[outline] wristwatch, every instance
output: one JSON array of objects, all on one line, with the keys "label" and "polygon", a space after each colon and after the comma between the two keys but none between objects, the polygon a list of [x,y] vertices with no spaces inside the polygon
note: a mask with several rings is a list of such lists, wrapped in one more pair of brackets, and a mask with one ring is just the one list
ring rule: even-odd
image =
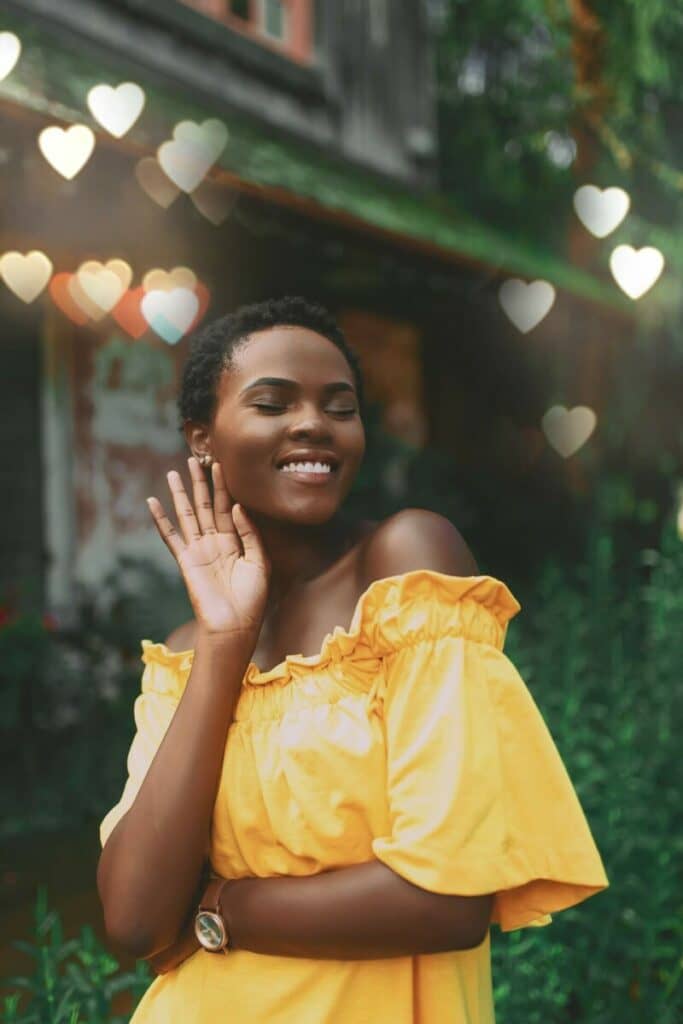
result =
[{"label": "wristwatch", "polygon": [[227,954],[230,949],[230,938],[226,922],[222,914],[220,903],[220,894],[228,879],[222,878],[211,878],[205,890],[195,917],[194,929],[196,937],[203,948],[209,952],[222,952]]}]

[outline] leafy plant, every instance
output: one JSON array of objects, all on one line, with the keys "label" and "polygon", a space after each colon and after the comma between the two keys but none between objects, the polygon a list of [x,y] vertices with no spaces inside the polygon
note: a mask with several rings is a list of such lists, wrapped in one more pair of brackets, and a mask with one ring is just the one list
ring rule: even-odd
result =
[{"label": "leafy plant", "polygon": [[[65,939],[59,914],[48,908],[46,888],[41,886],[38,891],[35,907],[35,922],[32,942],[14,941],[13,946],[33,960],[33,971],[29,974],[4,979],[4,986],[16,989],[4,997],[3,1018],[9,1024],[126,1024],[130,1011],[137,1003],[150,983],[151,975],[145,962],[138,962],[135,971],[121,972],[117,960],[99,943],[90,926],[84,926],[78,938]],[[129,1006],[126,1013],[115,1014],[114,1001],[122,1002],[122,995]]]},{"label": "leafy plant", "polygon": [[553,736],[580,799],[605,865],[611,887],[590,901],[555,915],[549,928],[498,935],[491,946],[497,1011],[504,1020],[559,1024],[571,1021],[674,1024],[683,1018],[683,809],[680,799],[680,771],[676,740],[683,726],[680,678],[683,665],[683,588],[683,544],[672,519],[666,525],[659,550],[644,550],[640,565],[617,568],[612,534],[596,530],[588,559],[572,572],[549,564],[531,589],[516,591],[526,615],[517,629],[512,621],[505,648],[526,681]]}]

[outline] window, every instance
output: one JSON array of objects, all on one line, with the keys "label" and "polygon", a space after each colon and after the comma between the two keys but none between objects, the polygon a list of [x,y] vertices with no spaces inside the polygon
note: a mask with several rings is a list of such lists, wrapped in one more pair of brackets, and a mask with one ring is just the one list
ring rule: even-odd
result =
[{"label": "window", "polygon": [[283,0],[261,0],[261,5],[263,9],[262,16],[262,22],[264,30],[266,34],[276,39],[285,40],[286,36],[286,9]]},{"label": "window", "polygon": [[209,17],[222,22],[232,29],[256,39],[264,45],[273,48],[299,63],[310,63],[312,58],[313,38],[313,0],[182,0],[182,2]]}]

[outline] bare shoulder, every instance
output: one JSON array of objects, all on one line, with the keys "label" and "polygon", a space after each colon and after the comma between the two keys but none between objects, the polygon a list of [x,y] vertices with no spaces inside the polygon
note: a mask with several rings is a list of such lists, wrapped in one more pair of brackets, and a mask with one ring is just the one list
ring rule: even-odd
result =
[{"label": "bare shoulder", "polygon": [[165,641],[166,646],[173,652],[183,652],[195,648],[195,643],[197,624],[196,619],[192,619],[178,627],[171,632]]},{"label": "bare shoulder", "polygon": [[461,533],[445,516],[429,510],[417,508],[406,508],[392,515],[377,526],[369,540],[365,560],[366,586],[375,580],[420,569],[431,570],[454,576],[466,576],[479,575],[477,563]]}]

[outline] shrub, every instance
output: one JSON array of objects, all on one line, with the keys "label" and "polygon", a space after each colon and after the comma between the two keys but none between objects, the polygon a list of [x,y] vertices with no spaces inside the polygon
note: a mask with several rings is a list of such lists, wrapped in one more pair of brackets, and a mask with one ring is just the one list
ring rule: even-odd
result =
[{"label": "shrub", "polygon": [[[138,962],[134,972],[121,972],[117,961],[98,941],[91,928],[84,925],[79,937],[65,940],[59,914],[48,909],[46,888],[40,886],[36,900],[34,934],[31,942],[16,941],[11,944],[33,960],[33,971],[29,975],[5,978],[4,985],[17,990],[4,997],[3,1020],[10,1024],[124,1024],[151,981],[151,974],[145,962]],[[125,1013],[116,1014],[116,1003],[127,1003]]]}]

